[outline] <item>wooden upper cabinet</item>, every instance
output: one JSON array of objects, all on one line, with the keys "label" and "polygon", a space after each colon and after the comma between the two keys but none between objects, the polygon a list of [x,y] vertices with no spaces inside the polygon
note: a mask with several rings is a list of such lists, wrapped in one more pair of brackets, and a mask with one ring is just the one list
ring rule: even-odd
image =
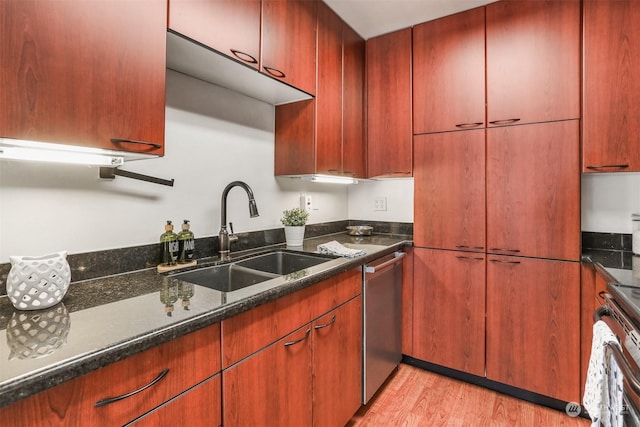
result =
[{"label": "wooden upper cabinet", "polygon": [[343,25],[343,76],[342,99],[342,174],[358,177],[366,177],[366,156],[364,130],[365,72],[365,40],[344,22]]},{"label": "wooden upper cabinet", "polygon": [[326,174],[361,178],[365,176],[364,119],[364,67],[365,41],[349,27],[325,3],[319,2],[318,7],[318,48],[317,63],[318,85],[315,99],[276,106],[275,118],[275,175]]},{"label": "wooden upper cabinet", "polygon": [[523,1],[500,1],[486,5],[487,125],[520,124],[580,118],[580,13],[580,0],[527,0]]},{"label": "wooden upper cabinet", "polygon": [[[167,3],[150,0],[131,2],[125,8],[117,2],[22,0],[0,1],[0,37],[3,45],[0,54],[0,110],[0,137],[5,137],[158,154],[163,154],[165,105],[166,27]],[[113,142],[112,139],[140,142]]]},{"label": "wooden upper cabinet", "polygon": [[640,117],[638,110],[640,103],[640,80],[637,75],[640,67],[640,4],[637,0],[618,0],[614,1],[584,0],[584,64],[583,97],[583,149],[582,172],[640,171]]},{"label": "wooden upper cabinet", "polygon": [[321,2],[318,5],[318,36],[317,51],[318,71],[317,76],[318,82],[316,94],[316,163],[315,172],[325,174],[340,173],[342,169],[342,34],[342,21],[325,3]]},{"label": "wooden upper cabinet", "polygon": [[510,126],[487,129],[487,251],[493,253],[566,260],[580,260],[580,189],[579,156],[579,119],[522,126]]},{"label": "wooden upper cabinet", "polygon": [[486,378],[565,401],[580,401],[580,263],[515,257],[501,257],[487,255]]},{"label": "wooden upper cabinet", "polygon": [[413,27],[413,134],[484,127],[485,123],[485,8],[482,7],[421,24]]},{"label": "wooden upper cabinet", "polygon": [[316,91],[316,32],[317,0],[262,0],[261,71],[310,94],[315,95]]},{"label": "wooden upper cabinet", "polygon": [[411,58],[412,54],[411,43],[411,28],[405,29],[366,40],[367,117],[367,177],[412,177],[412,119]]},{"label": "wooden upper cabinet", "polygon": [[415,188],[414,201],[414,242],[416,246],[481,252],[485,252],[485,224],[486,220],[485,187],[485,129],[418,135],[414,136],[414,184]]},{"label": "wooden upper cabinet", "polygon": [[257,69],[260,56],[260,32],[261,0],[169,0],[169,28],[194,40]]}]

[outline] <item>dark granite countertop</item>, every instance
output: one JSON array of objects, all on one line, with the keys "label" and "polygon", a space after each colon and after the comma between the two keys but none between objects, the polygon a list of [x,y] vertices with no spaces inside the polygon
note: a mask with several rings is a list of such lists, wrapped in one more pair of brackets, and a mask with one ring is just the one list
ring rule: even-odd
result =
[{"label": "dark granite countertop", "polygon": [[[304,240],[304,248],[296,249],[315,253],[318,245],[335,239],[349,247],[364,249],[367,253],[361,257],[330,259],[325,263],[304,270],[304,276],[281,276],[237,291],[225,293],[181,281],[151,269],[72,283],[62,302],[47,310],[33,311],[20,311],[15,309],[6,296],[0,297],[0,335],[0,367],[0,407],[4,406],[132,355],[296,291],[373,260],[411,243],[411,237],[400,235],[378,235],[357,237],[339,233]],[[234,261],[268,250],[286,248],[284,244],[231,254]],[[199,266],[221,264],[219,260],[211,258],[199,260]]]}]

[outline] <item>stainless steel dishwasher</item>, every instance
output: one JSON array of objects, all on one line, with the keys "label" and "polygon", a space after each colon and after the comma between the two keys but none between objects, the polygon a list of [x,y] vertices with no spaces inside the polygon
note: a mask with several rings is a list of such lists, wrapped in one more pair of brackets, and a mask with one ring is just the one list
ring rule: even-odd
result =
[{"label": "stainless steel dishwasher", "polygon": [[401,341],[402,327],[401,323],[402,317],[401,299],[402,295],[402,267],[403,259],[406,253],[402,252],[396,252],[364,266],[364,278],[363,299],[364,303],[363,359],[363,403],[367,403],[392,372],[398,365],[402,357]]}]

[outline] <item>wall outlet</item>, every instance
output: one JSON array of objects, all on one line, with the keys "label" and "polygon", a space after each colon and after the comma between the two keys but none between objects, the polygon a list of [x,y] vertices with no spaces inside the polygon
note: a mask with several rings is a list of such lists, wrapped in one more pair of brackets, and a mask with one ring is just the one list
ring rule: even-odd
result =
[{"label": "wall outlet", "polygon": [[311,212],[313,207],[312,202],[312,197],[311,195],[307,195],[301,194],[300,199],[300,209],[305,210],[308,212]]},{"label": "wall outlet", "polygon": [[376,197],[374,200],[374,206],[373,210],[376,211],[386,211],[387,209],[387,201],[386,197]]}]

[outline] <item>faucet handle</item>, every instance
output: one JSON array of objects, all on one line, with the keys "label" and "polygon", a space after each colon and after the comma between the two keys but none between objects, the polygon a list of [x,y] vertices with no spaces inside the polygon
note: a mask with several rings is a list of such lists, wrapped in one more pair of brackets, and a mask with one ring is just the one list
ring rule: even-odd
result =
[{"label": "faucet handle", "polygon": [[229,228],[231,232],[230,234],[234,234],[233,227],[233,226],[232,222],[229,222]]}]

